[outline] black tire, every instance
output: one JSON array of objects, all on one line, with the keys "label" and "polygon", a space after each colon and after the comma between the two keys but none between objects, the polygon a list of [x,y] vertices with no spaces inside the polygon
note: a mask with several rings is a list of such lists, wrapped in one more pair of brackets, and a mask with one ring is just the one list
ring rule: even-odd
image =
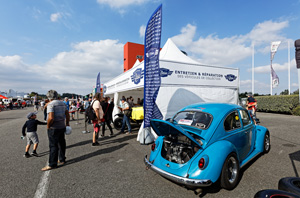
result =
[{"label": "black tire", "polygon": [[230,153],[232,154],[228,155],[223,165],[220,182],[221,183],[221,187],[225,189],[230,190],[234,189],[238,183],[239,177],[239,171],[240,167],[239,166],[239,162],[235,153]]},{"label": "black tire", "polygon": [[265,154],[269,152],[271,148],[270,140],[270,136],[269,131],[267,131],[264,137],[264,144],[263,142],[264,149],[263,153]]},{"label": "black tire", "polygon": [[115,119],[113,123],[115,129],[117,130],[121,130],[123,119],[124,118],[119,117]]},{"label": "black tire", "polygon": [[300,198],[298,195],[284,191],[279,190],[265,189],[267,190],[262,190],[256,193],[254,197],[255,198]]},{"label": "black tire", "polygon": [[287,177],[280,179],[278,183],[278,189],[281,190],[282,190],[296,194],[300,196],[300,178],[298,177]]}]

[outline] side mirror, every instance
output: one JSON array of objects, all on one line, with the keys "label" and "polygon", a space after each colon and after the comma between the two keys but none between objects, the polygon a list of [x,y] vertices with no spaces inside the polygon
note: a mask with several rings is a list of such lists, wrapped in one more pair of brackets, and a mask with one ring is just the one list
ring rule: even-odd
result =
[{"label": "side mirror", "polygon": [[167,118],[166,121],[173,123],[173,119],[171,118]]}]

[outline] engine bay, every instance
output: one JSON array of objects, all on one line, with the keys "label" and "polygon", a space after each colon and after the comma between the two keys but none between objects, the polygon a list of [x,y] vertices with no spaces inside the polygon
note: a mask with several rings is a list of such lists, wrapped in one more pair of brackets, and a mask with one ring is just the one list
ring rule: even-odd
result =
[{"label": "engine bay", "polygon": [[177,163],[179,164],[183,164],[189,161],[198,151],[200,149],[198,145],[197,145],[183,134],[171,134],[169,135],[164,137],[161,154],[163,158],[171,162]]}]

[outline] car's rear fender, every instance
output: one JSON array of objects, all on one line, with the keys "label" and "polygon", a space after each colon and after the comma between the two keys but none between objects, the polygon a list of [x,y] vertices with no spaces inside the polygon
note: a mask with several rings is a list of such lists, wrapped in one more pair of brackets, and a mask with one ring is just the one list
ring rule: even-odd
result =
[{"label": "car's rear fender", "polygon": [[[236,153],[236,149],[233,144],[232,145],[229,141],[223,140],[222,140],[212,144],[208,147],[202,152],[197,155],[191,163],[190,167],[188,172],[189,178],[196,179],[208,179],[212,181],[213,183],[217,181],[220,176],[224,162],[227,157],[230,153]],[[200,169],[198,165],[199,161],[203,156],[206,161],[207,165],[203,170]]]},{"label": "car's rear fender", "polygon": [[163,136],[159,136],[156,140],[155,142],[155,146],[154,150],[151,150],[151,153],[149,157],[149,161],[152,162],[157,156],[161,151],[163,140],[164,137]]},{"label": "car's rear fender", "polygon": [[259,125],[256,125],[256,135],[255,150],[257,150],[259,152],[263,152],[264,150],[264,139],[265,135],[268,130],[267,128]]}]

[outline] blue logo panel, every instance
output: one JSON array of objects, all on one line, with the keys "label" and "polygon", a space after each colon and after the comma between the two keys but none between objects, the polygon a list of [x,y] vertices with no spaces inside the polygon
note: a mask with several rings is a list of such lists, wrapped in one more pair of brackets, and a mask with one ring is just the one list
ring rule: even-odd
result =
[{"label": "blue logo panel", "polygon": [[139,68],[134,71],[132,76],[131,77],[132,82],[134,82],[134,84],[139,84],[144,75],[144,71],[140,68]]},{"label": "blue logo panel", "polygon": [[168,69],[164,68],[160,68],[160,77],[166,77],[170,75],[172,75],[173,71],[171,71]]},{"label": "blue logo panel", "polygon": [[236,80],[237,76],[236,76],[232,74],[229,74],[225,76],[226,79],[231,82],[235,80]]}]

